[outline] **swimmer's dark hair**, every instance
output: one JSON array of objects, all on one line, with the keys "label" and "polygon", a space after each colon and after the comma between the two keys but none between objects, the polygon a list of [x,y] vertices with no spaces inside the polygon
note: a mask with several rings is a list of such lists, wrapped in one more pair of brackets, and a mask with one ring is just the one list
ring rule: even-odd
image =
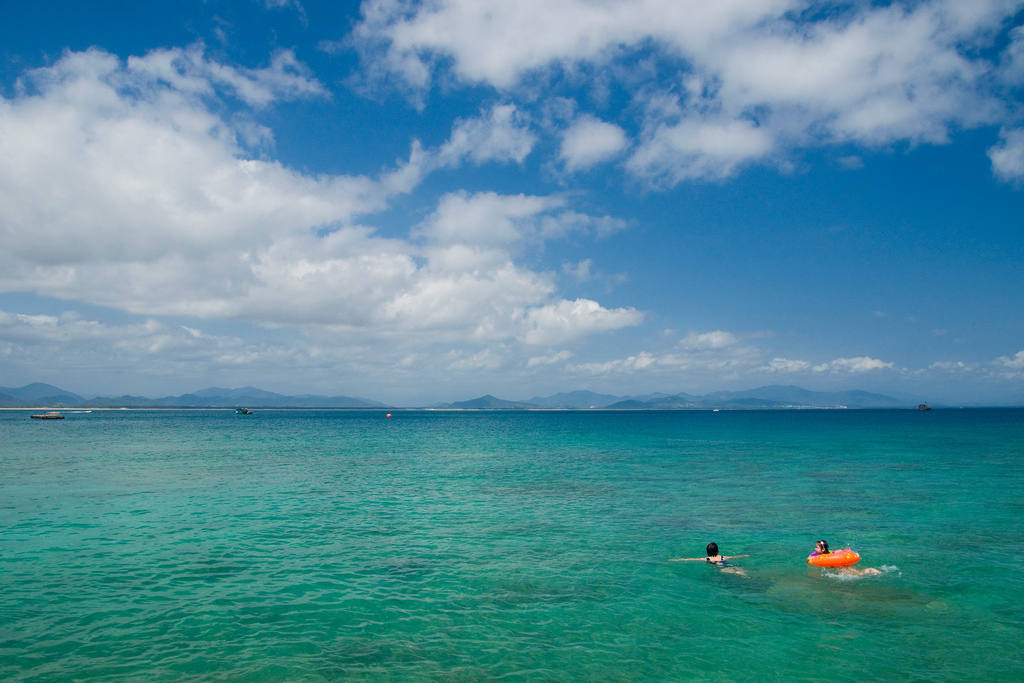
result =
[{"label": "swimmer's dark hair", "polygon": [[711,541],[706,547],[707,556],[711,557],[719,555],[719,549],[717,543]]},{"label": "swimmer's dark hair", "polygon": [[830,553],[828,542],[824,540],[820,540],[816,543],[820,543],[822,547],[822,554],[826,554]]}]

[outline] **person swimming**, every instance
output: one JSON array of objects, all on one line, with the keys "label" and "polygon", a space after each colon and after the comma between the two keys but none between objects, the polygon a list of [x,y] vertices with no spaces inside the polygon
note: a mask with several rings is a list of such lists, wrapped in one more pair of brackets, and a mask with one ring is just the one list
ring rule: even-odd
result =
[{"label": "person swimming", "polygon": [[[882,573],[879,569],[873,568],[856,569],[850,565],[842,567],[834,568],[837,573],[858,576],[872,576],[881,575]],[[815,549],[811,556],[829,555],[831,553],[827,540],[816,540]]]},{"label": "person swimming", "polygon": [[675,558],[668,560],[673,562],[690,561],[703,561],[727,573],[731,573],[743,576],[746,576],[746,572],[740,567],[731,564],[729,560],[750,556],[746,554],[730,556],[725,556],[721,554],[717,543],[711,542],[706,547],[706,557],[702,558]]}]

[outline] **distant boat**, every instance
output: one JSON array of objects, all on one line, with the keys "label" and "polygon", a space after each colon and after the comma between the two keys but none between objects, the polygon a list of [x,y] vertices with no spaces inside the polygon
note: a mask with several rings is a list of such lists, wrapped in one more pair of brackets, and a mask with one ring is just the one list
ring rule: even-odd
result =
[{"label": "distant boat", "polygon": [[920,411],[927,411],[931,410],[931,407],[924,403],[917,405],[917,410]]},{"label": "distant boat", "polygon": [[236,408],[234,413],[241,415],[249,415],[253,413],[253,411],[247,408]]},{"label": "distant boat", "polygon": [[51,411],[44,414],[35,414],[29,415],[33,419],[65,419],[65,416],[55,411]]}]

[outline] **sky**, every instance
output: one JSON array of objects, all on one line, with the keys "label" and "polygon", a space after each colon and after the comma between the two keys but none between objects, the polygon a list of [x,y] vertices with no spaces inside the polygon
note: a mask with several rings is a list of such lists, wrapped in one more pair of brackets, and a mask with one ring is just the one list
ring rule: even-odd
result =
[{"label": "sky", "polygon": [[812,0],[469,0],[326,2],[307,0],[218,0],[145,3],[106,1],[0,2],[0,387],[42,381],[84,394],[169,396],[212,386],[364,397],[397,405],[420,405],[490,394],[513,400],[583,389],[619,395],[716,391],[787,383],[817,390],[862,389],[951,405],[1024,404],[1024,1],[819,2]]}]

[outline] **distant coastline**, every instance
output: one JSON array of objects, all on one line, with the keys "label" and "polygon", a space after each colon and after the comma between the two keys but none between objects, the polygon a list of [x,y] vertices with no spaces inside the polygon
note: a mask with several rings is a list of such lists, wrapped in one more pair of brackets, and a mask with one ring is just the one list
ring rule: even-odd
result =
[{"label": "distant coastline", "polygon": [[[286,395],[251,387],[234,389],[212,388],[176,396],[153,398],[132,395],[112,396],[83,396],[49,384],[35,383],[18,388],[0,387],[0,409],[10,410],[75,409],[105,410],[199,410],[248,408],[262,410],[370,410],[391,409],[427,411],[686,411],[813,410],[918,409],[919,401],[856,389],[833,392],[814,391],[795,386],[770,385],[742,391],[722,391],[699,395],[682,392],[649,394],[640,396],[621,396],[584,391],[566,392],[519,401],[504,399],[488,394],[462,401],[424,405],[397,405],[352,396]],[[931,407],[941,409],[949,406],[930,402]]]}]

